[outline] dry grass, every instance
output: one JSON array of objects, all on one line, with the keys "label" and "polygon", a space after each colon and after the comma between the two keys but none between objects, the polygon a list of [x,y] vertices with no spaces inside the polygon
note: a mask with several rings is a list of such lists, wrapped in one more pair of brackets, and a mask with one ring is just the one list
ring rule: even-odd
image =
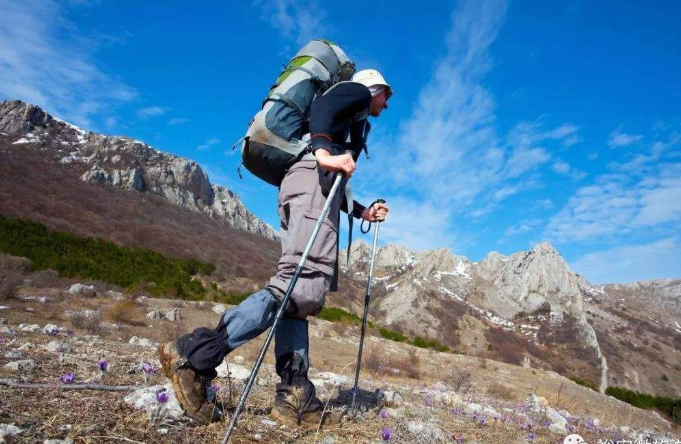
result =
[{"label": "dry grass", "polygon": [[8,299],[14,296],[19,286],[22,282],[24,273],[30,269],[31,265],[31,261],[22,257],[18,257],[6,254],[0,253],[0,300]]},{"label": "dry grass", "polygon": [[508,401],[513,401],[518,399],[517,393],[512,389],[504,385],[497,382],[493,382],[488,385],[486,390],[487,394],[492,397]]},{"label": "dry grass", "polygon": [[134,324],[134,318],[138,311],[138,307],[133,299],[128,299],[119,302],[112,306],[107,312],[106,316],[111,322]]},{"label": "dry grass", "polygon": [[76,312],[71,316],[70,320],[73,327],[83,329],[91,334],[96,334],[100,332],[101,324],[101,312],[97,312],[97,314],[89,315],[80,312]]}]

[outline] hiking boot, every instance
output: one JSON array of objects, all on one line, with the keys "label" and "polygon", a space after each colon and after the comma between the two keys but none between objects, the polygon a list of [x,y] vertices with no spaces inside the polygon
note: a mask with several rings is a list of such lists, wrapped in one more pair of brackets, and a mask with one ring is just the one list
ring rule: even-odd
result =
[{"label": "hiking boot", "polygon": [[273,419],[290,424],[312,426],[316,427],[320,425],[327,426],[339,425],[341,422],[341,415],[335,412],[325,411],[323,403],[316,397],[314,385],[308,380],[292,385],[282,383],[278,384],[273,407],[270,415]]},{"label": "hiking boot", "polygon": [[211,387],[211,382],[216,376],[215,370],[203,371],[194,370],[188,363],[182,352],[186,343],[192,339],[192,334],[181,336],[175,341],[162,344],[158,350],[160,360],[165,376],[171,380],[177,400],[187,416],[202,424],[218,421],[223,417],[224,411],[222,404],[216,401],[215,393]]}]

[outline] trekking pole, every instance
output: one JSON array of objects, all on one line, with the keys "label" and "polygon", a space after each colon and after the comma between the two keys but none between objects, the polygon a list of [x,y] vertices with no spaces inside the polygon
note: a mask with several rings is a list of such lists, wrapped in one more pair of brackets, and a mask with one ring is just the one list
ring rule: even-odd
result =
[{"label": "trekking pole", "polygon": [[[364,341],[366,330],[368,314],[369,304],[371,297],[371,284],[373,276],[375,257],[380,224],[377,220],[374,234],[371,258],[366,290],[362,323],[359,347],[354,384],[351,407],[351,411],[354,413],[356,397],[359,390],[358,385]],[[378,199],[375,203],[385,203],[384,199]]]},{"label": "trekking pole", "polygon": [[310,239],[307,244],[284,296],[275,314],[275,318],[258,357],[253,367],[252,371],[232,417],[225,436],[220,444],[226,444],[229,440],[245,402],[254,382],[265,355],[274,336],[277,325],[282,317],[293,290],[322,224],[330,209],[331,203],[343,178],[343,174],[337,174],[334,180],[333,184],[319,218],[317,221]]}]

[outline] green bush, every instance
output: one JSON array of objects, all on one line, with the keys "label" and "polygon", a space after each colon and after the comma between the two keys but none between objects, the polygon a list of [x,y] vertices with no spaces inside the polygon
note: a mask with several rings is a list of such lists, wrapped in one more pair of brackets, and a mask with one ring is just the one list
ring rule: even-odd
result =
[{"label": "green bush", "polygon": [[449,347],[441,344],[434,340],[428,340],[423,338],[417,335],[412,342],[413,345],[422,348],[430,348],[442,352],[449,352]]},{"label": "green bush", "polygon": [[193,274],[210,275],[216,268],[211,264],[192,259],[178,259],[168,258],[157,252],[146,249],[127,248],[95,238],[78,236],[70,233],[49,231],[43,224],[11,218],[0,215],[0,251],[17,256],[28,257],[31,261],[33,270],[53,269],[64,277],[98,280],[129,289],[143,289],[155,296],[163,295],[183,299],[202,299],[205,295],[206,291],[200,281],[192,279]]},{"label": "green bush", "polygon": [[325,320],[332,322],[339,322],[344,321],[361,326],[362,318],[354,314],[340,308],[332,307],[324,307],[318,317]]},{"label": "green bush", "polygon": [[379,331],[381,337],[392,341],[399,342],[408,342],[408,338],[404,335],[398,332],[381,327]]},{"label": "green bush", "polygon": [[594,391],[598,391],[598,390],[594,384],[583,379],[575,376],[568,376],[569,379],[578,384],[588,388]]},{"label": "green bush", "polygon": [[675,422],[680,422],[681,417],[681,398],[677,399],[668,397],[651,395],[634,391],[625,388],[614,386],[606,388],[606,394],[628,403],[636,407],[644,409],[656,409],[661,411],[674,418]]}]

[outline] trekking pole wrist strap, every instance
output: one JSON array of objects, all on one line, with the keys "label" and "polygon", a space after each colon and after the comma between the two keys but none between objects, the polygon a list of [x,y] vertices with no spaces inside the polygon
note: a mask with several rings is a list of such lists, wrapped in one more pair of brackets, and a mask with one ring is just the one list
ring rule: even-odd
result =
[{"label": "trekking pole wrist strap", "polygon": [[[372,222],[363,219],[360,225],[360,229],[363,234],[367,233],[371,230]],[[386,201],[383,199],[376,199],[375,201],[370,204],[367,208],[367,210],[371,210],[369,209],[374,206],[375,203],[385,204]],[[364,223],[368,221],[368,225],[365,231],[364,227]]]}]

